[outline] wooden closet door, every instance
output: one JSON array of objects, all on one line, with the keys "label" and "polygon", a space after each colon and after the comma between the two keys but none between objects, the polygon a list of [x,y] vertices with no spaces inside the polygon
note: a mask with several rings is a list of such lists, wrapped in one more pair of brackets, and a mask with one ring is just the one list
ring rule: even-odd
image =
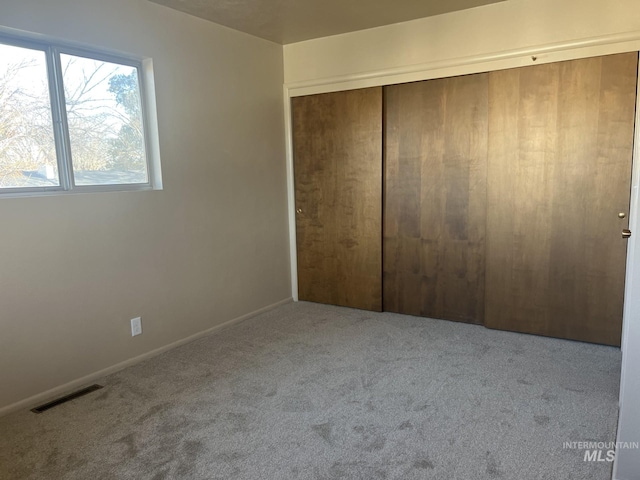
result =
[{"label": "wooden closet door", "polygon": [[493,72],[489,76],[490,93],[487,227],[486,326],[496,328],[613,345],[620,345],[626,251],[626,241],[621,238],[621,230],[628,227],[628,220],[618,218],[620,212],[628,215],[638,55],[630,53]]},{"label": "wooden closet door", "polygon": [[385,157],[384,258],[384,310],[394,312],[476,323],[483,323],[485,287],[486,166],[488,125],[488,74],[478,74],[385,87]]},{"label": "wooden closet door", "polygon": [[292,99],[296,210],[296,221],[299,299],[304,300],[377,311],[382,309],[382,256],[381,252],[382,180],[382,89],[378,87],[366,89],[299,97]]}]

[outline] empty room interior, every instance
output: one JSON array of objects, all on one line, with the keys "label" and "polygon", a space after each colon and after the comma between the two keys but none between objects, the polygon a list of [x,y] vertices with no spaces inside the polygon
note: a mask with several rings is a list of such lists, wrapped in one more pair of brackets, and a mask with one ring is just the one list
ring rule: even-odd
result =
[{"label": "empty room interior", "polygon": [[243,479],[640,480],[640,114],[638,94],[640,11],[636,0],[352,0],[1,0],[0,5],[0,479]]}]

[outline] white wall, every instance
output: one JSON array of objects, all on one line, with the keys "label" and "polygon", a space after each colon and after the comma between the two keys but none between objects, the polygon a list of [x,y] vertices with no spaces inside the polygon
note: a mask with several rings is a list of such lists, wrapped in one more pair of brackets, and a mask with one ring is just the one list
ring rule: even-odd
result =
[{"label": "white wall", "polygon": [[[66,40],[153,58],[154,64],[164,191],[73,195],[51,197],[0,199],[0,413],[2,408],[290,297],[282,93],[283,74],[282,47],[142,0],[1,0],[0,26],[36,32]],[[144,334],[138,338],[130,337],[129,318],[142,315]]]},{"label": "white wall", "polygon": [[[440,68],[435,76],[442,76],[481,71],[485,68],[506,68],[530,63],[528,55],[490,65],[482,64],[500,54],[530,49],[537,54],[539,62],[561,59],[560,57],[576,58],[579,54],[575,52],[549,58],[541,47],[562,43],[574,50],[576,41],[587,39],[597,44],[598,37],[633,32],[635,39],[640,28],[637,0],[508,0],[503,2],[438,16],[288,45],[284,46],[285,60],[285,81],[291,88],[356,79],[360,80],[356,87],[381,83],[361,81],[373,76],[378,78],[388,73],[420,71],[418,76],[405,75],[384,80],[403,82],[425,77],[424,69]],[[594,55],[603,50],[595,47],[585,54]],[[455,65],[454,69],[445,69],[449,65]],[[622,46],[619,51],[629,51]]]},{"label": "white wall", "polygon": [[[633,194],[636,200],[636,214],[632,222],[633,230],[636,239],[633,243],[633,260],[629,267],[634,278],[632,282],[627,282],[626,306],[627,316],[625,320],[625,344],[623,354],[623,370],[621,390],[621,407],[619,421],[618,442],[640,442],[640,375],[638,367],[640,363],[640,243],[640,236],[640,213],[637,208],[638,188],[636,183]],[[617,454],[614,476],[615,480],[635,480],[640,478],[640,451],[636,449],[620,449]]]},{"label": "white wall", "polygon": [[[621,379],[618,441],[622,443],[640,442],[640,371],[638,367],[640,363],[640,182],[640,115],[640,108],[636,107],[636,131],[632,186],[631,195],[631,211],[634,213],[630,216],[629,227],[632,233],[628,248],[628,263],[625,296],[625,320],[623,336],[623,365]],[[632,480],[640,478],[640,449],[619,449],[616,456],[616,463],[614,469],[614,480]],[[640,99],[636,100],[640,106]]]},{"label": "white wall", "polygon": [[[504,2],[464,11],[352,33],[292,44],[284,46],[285,94],[292,96],[457,75],[534,64],[533,55],[538,63],[629,51],[640,50],[640,18],[637,0],[508,0]],[[640,278],[640,253],[628,258],[628,272],[635,273],[633,285],[628,281],[625,305],[625,331],[619,441],[640,441]],[[616,461],[616,480],[640,479],[640,450],[619,451]],[[640,212],[636,201],[632,214],[637,230],[630,241],[636,252],[640,252]],[[640,179],[640,138],[637,134],[634,181],[636,196]],[[292,184],[290,143],[288,149],[290,189]],[[287,127],[290,128],[290,111],[286,109]],[[294,286],[296,281],[294,269],[292,273]]]}]

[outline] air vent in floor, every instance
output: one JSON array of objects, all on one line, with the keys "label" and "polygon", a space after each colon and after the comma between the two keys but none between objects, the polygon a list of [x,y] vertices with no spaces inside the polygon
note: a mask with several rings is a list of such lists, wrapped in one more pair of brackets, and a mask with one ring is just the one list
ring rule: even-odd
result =
[{"label": "air vent in floor", "polygon": [[88,387],[72,393],[49,402],[32,409],[31,411],[35,413],[41,413],[62,404],[88,394],[99,389],[103,388],[103,386],[95,384]]}]

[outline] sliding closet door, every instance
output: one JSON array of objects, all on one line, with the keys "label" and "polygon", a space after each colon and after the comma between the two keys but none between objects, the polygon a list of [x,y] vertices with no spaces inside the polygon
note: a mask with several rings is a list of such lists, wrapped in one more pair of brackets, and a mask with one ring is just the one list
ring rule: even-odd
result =
[{"label": "sliding closet door", "polygon": [[621,231],[628,226],[627,218],[619,218],[619,212],[628,216],[638,56],[632,53],[493,72],[489,76],[490,93],[487,227],[486,326],[496,328],[613,345],[620,345],[626,250],[626,241],[621,238]]},{"label": "sliding closet door", "polygon": [[484,314],[485,270],[486,179],[488,116],[488,74],[480,74],[385,87],[385,153],[384,252],[384,309],[388,311],[482,324]]},{"label": "sliding closet door", "polygon": [[301,97],[292,99],[296,210],[296,224],[299,294],[301,300],[379,311],[382,307],[381,252],[382,180],[382,88],[374,88]]}]

